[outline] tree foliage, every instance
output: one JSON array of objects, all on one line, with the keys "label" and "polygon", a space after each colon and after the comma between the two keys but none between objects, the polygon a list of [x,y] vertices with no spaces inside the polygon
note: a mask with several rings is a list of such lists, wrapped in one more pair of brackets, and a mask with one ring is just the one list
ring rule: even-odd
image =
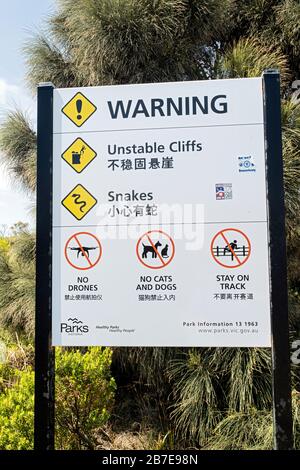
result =
[{"label": "tree foliage", "polygon": [[36,135],[26,115],[22,112],[17,110],[9,112],[1,126],[0,141],[0,150],[3,150],[2,157],[2,162],[15,182],[19,183],[23,189],[32,192],[35,190],[36,180]]},{"label": "tree foliage", "polygon": [[128,83],[137,83],[202,78],[206,75],[199,65],[199,58],[208,44],[213,44],[218,38],[221,31],[225,29],[225,21],[227,0],[151,0],[64,0],[59,2],[58,13],[49,20],[46,35],[38,36],[27,47],[29,72],[27,77],[34,88],[37,82],[52,80],[56,86],[81,86]]},{"label": "tree foliage", "polygon": [[20,225],[13,236],[9,238],[9,248],[3,249],[0,248],[0,325],[28,336],[33,336],[34,328],[35,285],[35,235],[28,230],[26,226]]}]

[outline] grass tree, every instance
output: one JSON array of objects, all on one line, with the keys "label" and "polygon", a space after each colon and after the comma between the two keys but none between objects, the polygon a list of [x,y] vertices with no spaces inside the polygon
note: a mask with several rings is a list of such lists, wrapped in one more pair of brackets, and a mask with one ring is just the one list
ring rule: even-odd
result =
[{"label": "grass tree", "polygon": [[20,224],[15,227],[13,236],[9,238],[8,246],[0,248],[0,325],[21,334],[32,337],[34,330],[34,304],[35,282],[35,236],[27,228],[25,224]]}]

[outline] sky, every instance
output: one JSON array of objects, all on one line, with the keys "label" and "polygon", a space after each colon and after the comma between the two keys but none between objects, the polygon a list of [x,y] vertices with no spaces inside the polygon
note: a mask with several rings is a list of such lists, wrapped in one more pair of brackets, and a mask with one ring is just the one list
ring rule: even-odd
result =
[{"label": "sky", "polygon": [[[36,117],[36,106],[35,99],[27,88],[25,78],[26,71],[24,57],[22,51],[25,42],[29,40],[33,33],[41,30],[44,22],[55,7],[55,0],[3,0],[1,4],[0,27],[0,55],[1,59],[0,72],[0,122],[6,112],[17,107],[27,112],[34,124]],[[4,226],[8,228],[18,221],[28,222],[32,228],[35,220],[32,215],[34,203],[34,199],[30,197],[14,184],[9,176],[7,171],[1,164],[1,154],[0,157],[0,233]]]}]

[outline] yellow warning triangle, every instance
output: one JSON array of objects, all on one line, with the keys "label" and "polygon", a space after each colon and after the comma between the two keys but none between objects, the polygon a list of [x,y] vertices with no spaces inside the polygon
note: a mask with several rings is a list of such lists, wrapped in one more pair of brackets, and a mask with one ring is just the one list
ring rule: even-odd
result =
[{"label": "yellow warning triangle", "polygon": [[62,204],[77,220],[81,220],[97,203],[96,198],[85,188],[80,184],[76,185],[72,191],[62,200]]},{"label": "yellow warning triangle", "polygon": [[83,93],[78,92],[62,109],[62,111],[77,127],[81,127],[92,115],[97,109],[95,105],[82,94]]},{"label": "yellow warning triangle", "polygon": [[63,152],[62,157],[77,173],[81,173],[94,159],[98,155],[82,138],[78,138]]}]

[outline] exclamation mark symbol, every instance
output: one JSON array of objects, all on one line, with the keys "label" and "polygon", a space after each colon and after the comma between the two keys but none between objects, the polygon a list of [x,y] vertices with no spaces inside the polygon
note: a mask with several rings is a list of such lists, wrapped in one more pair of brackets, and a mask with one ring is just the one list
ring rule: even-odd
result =
[{"label": "exclamation mark symbol", "polygon": [[80,120],[82,119],[81,110],[82,112],[82,101],[83,100],[79,99],[77,101],[76,99],[76,104],[77,114],[78,112],[77,117],[77,119]]}]

